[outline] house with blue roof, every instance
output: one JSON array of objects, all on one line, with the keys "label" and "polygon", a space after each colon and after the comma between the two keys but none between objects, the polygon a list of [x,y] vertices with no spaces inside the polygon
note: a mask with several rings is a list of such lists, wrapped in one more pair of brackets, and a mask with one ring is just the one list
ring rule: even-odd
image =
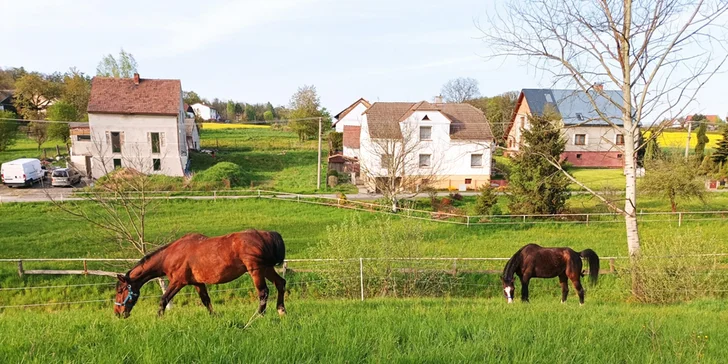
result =
[{"label": "house with blue roof", "polygon": [[555,112],[560,118],[559,122],[566,140],[565,151],[562,155],[562,159],[575,166],[582,167],[623,168],[623,156],[624,136],[618,129],[603,119],[606,118],[615,126],[622,126],[622,113],[617,103],[621,103],[622,91],[603,90],[601,85],[596,85],[589,91],[591,98],[583,90],[549,89],[522,89],[518,99],[514,113],[506,130],[506,138],[507,154],[513,155],[519,152],[523,144],[522,131],[529,129],[529,116],[534,114],[541,115],[546,111]]}]

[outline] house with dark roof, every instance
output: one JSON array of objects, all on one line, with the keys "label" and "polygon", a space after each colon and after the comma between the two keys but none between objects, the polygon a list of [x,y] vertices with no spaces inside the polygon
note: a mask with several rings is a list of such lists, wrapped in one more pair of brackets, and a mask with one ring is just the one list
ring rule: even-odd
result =
[{"label": "house with dark roof", "polygon": [[523,89],[519,95],[514,113],[506,130],[506,139],[507,154],[513,155],[519,152],[523,144],[522,131],[530,128],[528,118],[532,114],[542,115],[546,112],[551,112],[558,116],[566,143],[562,159],[575,166],[586,167],[619,168],[623,167],[623,156],[624,136],[612,125],[623,126],[622,115],[619,106],[613,103],[622,100],[622,91],[603,90],[599,84],[589,91],[590,98],[584,91],[559,89]]},{"label": "house with dark roof", "polygon": [[184,176],[188,166],[188,151],[185,121],[186,112],[183,107],[181,82],[177,80],[143,79],[136,73],[133,78],[118,78],[94,77],[91,84],[91,91],[88,107],[89,120],[87,130],[81,125],[72,126],[72,145],[71,162],[75,168],[93,178],[98,178],[117,168],[131,168],[143,173],[176,176]]},{"label": "house with dark roof", "polygon": [[13,103],[13,91],[11,90],[0,90],[0,111],[8,111],[12,112],[17,113],[17,111]]},{"label": "house with dark roof", "polygon": [[[389,174],[387,161],[399,157],[402,161],[397,173],[413,178],[421,178],[417,185],[441,188],[451,187],[475,189],[481,185],[490,183],[492,155],[495,145],[490,126],[482,112],[478,109],[468,104],[417,102],[376,102],[367,106],[366,100],[361,99],[347,109],[357,112],[365,107],[365,111],[356,116],[360,124],[360,129],[347,135],[346,128],[349,124],[343,125],[344,137],[349,139],[345,144],[345,157],[347,143],[353,151],[358,146],[358,158],[360,163],[361,179],[364,184],[371,187],[376,185],[377,179],[386,178]],[[393,142],[395,146],[390,155],[379,148],[384,142]],[[350,119],[340,113],[337,117],[337,123]]]}]

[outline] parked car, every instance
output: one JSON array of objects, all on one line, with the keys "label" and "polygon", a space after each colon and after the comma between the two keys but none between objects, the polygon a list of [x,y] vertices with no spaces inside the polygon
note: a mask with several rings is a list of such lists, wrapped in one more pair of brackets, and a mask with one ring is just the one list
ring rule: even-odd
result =
[{"label": "parked car", "polygon": [[40,160],[31,158],[23,158],[4,163],[0,167],[0,178],[4,184],[10,187],[19,186],[30,186],[34,183],[40,182],[44,177],[44,172],[41,166]]},{"label": "parked car", "polygon": [[71,187],[75,184],[79,183],[81,179],[81,174],[73,169],[67,168],[59,168],[52,171],[51,184],[54,187]]}]

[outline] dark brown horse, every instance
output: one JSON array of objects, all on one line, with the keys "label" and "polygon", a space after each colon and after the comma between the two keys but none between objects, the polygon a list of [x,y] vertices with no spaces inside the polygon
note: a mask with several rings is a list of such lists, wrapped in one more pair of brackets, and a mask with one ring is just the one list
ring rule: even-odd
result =
[{"label": "dark brown horse", "polygon": [[585,292],[581,284],[582,268],[581,258],[587,259],[589,267],[589,277],[592,284],[597,284],[599,269],[599,258],[593,250],[587,249],[581,252],[577,252],[569,248],[544,248],[535,244],[528,244],[517,251],[505,266],[501,279],[503,283],[504,293],[509,303],[513,302],[515,289],[514,282],[514,275],[519,276],[521,283],[521,300],[525,302],[529,300],[528,284],[531,278],[548,278],[559,277],[562,290],[562,304],[566,301],[569,289],[567,279],[571,280],[578,293],[580,304],[584,304],[584,296]]},{"label": "dark brown horse", "polygon": [[269,292],[265,279],[272,281],[278,290],[277,307],[279,314],[285,314],[284,297],[286,281],[274,271],[274,266],[282,263],[285,258],[285,247],[281,234],[271,231],[248,230],[211,238],[199,234],[189,234],[145,256],[130,270],[124,275],[118,275],[114,313],[118,316],[128,317],[139,297],[140,288],[150,280],[166,275],[170,283],[161,299],[158,315],[163,315],[166,306],[184,286],[191,285],[195,287],[204,306],[213,314],[211,302],[205,284],[216,284],[229,282],[249,271],[260,299],[258,311],[262,315],[265,311]]}]

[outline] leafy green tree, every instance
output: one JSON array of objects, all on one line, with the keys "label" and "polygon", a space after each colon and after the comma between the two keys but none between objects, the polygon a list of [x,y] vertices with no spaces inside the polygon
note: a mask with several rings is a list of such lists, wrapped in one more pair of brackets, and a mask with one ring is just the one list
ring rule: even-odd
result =
[{"label": "leafy green tree", "polygon": [[257,119],[256,114],[256,109],[250,104],[246,104],[244,110],[244,112],[246,120],[250,121],[254,121]]},{"label": "leafy green tree", "polygon": [[198,103],[202,103],[202,99],[200,97],[196,92],[192,91],[183,91],[183,102],[189,105],[192,105]]},{"label": "leafy green tree", "polygon": [[234,101],[233,100],[229,100],[226,105],[227,119],[232,120],[236,120],[236,114],[235,110],[236,106]]},{"label": "leafy green tree", "polygon": [[712,155],[713,161],[717,164],[722,167],[725,162],[728,158],[728,127],[724,127],[722,138],[718,143],[718,146],[716,150]]},{"label": "leafy green tree", "polygon": [[318,131],[318,117],[324,118],[325,125],[330,125],[330,117],[326,116],[324,111],[320,105],[320,100],[317,94],[315,86],[311,85],[305,85],[298,88],[297,92],[292,97],[290,103],[291,110],[288,116],[291,121],[288,126],[297,133],[301,141],[317,136]]},{"label": "leafy green tree", "polygon": [[505,143],[505,131],[506,127],[511,120],[516,104],[519,93],[515,91],[511,91],[492,97],[483,97],[467,100],[466,103],[470,104],[484,112],[485,115],[490,124],[492,132],[497,143]]},{"label": "leafy green tree", "polygon": [[48,125],[47,129],[48,139],[51,140],[57,140],[66,143],[69,141],[70,135],[70,129],[68,123],[58,122],[53,122]]},{"label": "leafy green tree", "polygon": [[52,121],[78,121],[78,116],[76,108],[71,104],[62,100],[55,103],[47,108],[46,119]]},{"label": "leafy green tree", "polygon": [[[271,120],[277,117],[276,111],[272,104],[269,101],[266,105],[266,111],[269,111],[271,114],[273,118],[269,120]],[[268,120],[270,119],[265,119]],[[264,114],[265,116],[265,113]]]},{"label": "leafy green tree", "polygon": [[118,56],[118,59],[111,54],[104,56],[97,66],[97,76],[120,78],[129,78],[133,77],[134,73],[138,73],[137,69],[138,65],[132,54],[125,52],[122,47]]},{"label": "leafy green tree", "polygon": [[715,173],[718,172],[718,167],[713,160],[711,156],[712,155],[707,155],[703,157],[702,162],[699,167],[697,173],[700,175],[707,176]]},{"label": "leafy green tree", "polygon": [[263,117],[265,121],[269,121],[274,120],[274,115],[272,111],[268,110],[266,110],[263,115]]},{"label": "leafy green tree", "polygon": [[699,179],[693,162],[677,156],[666,156],[665,158],[648,161],[646,168],[647,172],[641,182],[641,187],[643,192],[668,199],[671,204],[671,208],[673,212],[677,212],[678,200],[685,200],[698,199],[705,202],[705,188],[703,184]]},{"label": "leafy green tree", "polygon": [[705,147],[710,140],[707,134],[707,124],[703,122],[699,124],[697,131],[697,143],[695,149],[695,153],[698,158],[702,159],[705,151]]},{"label": "leafy green tree", "polygon": [[48,123],[44,122],[30,122],[28,125],[28,134],[31,139],[35,141],[37,145],[37,149],[40,150],[43,143],[45,143],[48,139]]},{"label": "leafy green tree", "polygon": [[4,110],[0,110],[0,152],[7,150],[7,148],[15,144],[18,134],[18,122],[13,120],[1,120],[4,119],[16,119],[17,115],[12,112]]},{"label": "leafy green tree", "polygon": [[[90,96],[91,80],[81,72],[73,68],[69,72],[64,75],[63,81],[64,85],[61,100],[71,105],[75,110],[75,117],[72,119],[65,119],[70,120],[84,121],[88,120],[87,109],[88,103]],[[57,119],[49,119],[53,121]]]},{"label": "leafy green tree", "polygon": [[566,201],[570,195],[568,190],[569,180],[552,162],[557,162],[564,151],[566,142],[554,120],[554,116],[546,112],[545,115],[534,115],[529,117],[531,128],[522,130],[524,145],[521,152],[513,159],[509,183],[510,197],[509,210],[515,214],[557,214],[563,212]]},{"label": "leafy green tree", "polygon": [[28,73],[17,80],[15,84],[14,103],[20,114],[24,119],[36,120],[40,119],[41,111],[46,109],[51,103],[55,101],[62,95],[63,84],[49,80],[48,77],[38,73]]}]

